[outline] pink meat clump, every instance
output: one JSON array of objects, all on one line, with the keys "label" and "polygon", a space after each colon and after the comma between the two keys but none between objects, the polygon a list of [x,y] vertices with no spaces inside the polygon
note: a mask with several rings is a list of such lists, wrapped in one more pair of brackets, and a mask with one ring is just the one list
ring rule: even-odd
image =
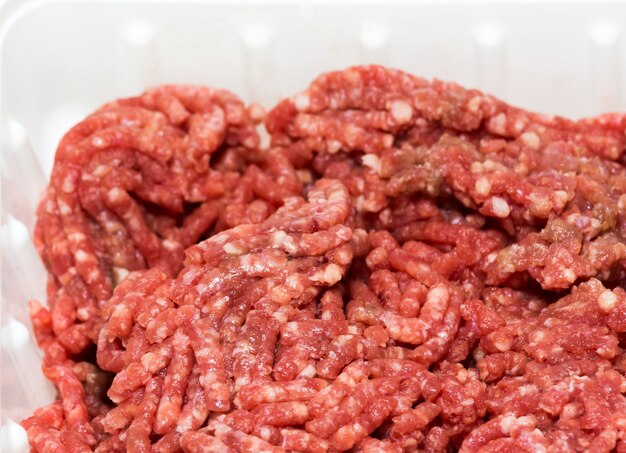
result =
[{"label": "pink meat clump", "polygon": [[[480,92],[378,66],[364,66],[321,75],[304,91],[280,103],[266,114],[258,105],[246,106],[229,92],[189,86],[157,87],[138,97],[109,103],[68,132],[59,145],[51,180],[38,211],[35,241],[49,272],[48,307],[31,302],[34,331],[44,354],[44,373],[58,388],[58,399],[23,422],[34,452],[321,452],[344,451],[381,452],[583,452],[626,451],[626,290],[626,115],[614,114],[576,121],[526,112]],[[257,130],[263,120],[272,142],[262,148]]]}]

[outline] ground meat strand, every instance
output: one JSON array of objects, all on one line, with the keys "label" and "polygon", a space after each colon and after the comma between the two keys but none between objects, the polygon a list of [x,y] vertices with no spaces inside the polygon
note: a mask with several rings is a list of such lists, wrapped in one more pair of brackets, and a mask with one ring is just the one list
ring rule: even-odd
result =
[{"label": "ground meat strand", "polygon": [[108,104],[68,133],[60,145],[52,181],[40,208],[36,239],[51,274],[48,288],[51,311],[34,302],[29,305],[38,342],[44,350],[44,371],[59,389],[58,399],[23,422],[34,451],[159,452],[353,451],[373,452],[620,451],[626,449],[626,355],[622,346],[626,331],[625,114],[575,121],[526,112],[480,92],[374,65],[323,74],[301,93],[278,104],[265,118],[272,148],[258,151],[256,129],[264,114],[258,105],[246,108],[229,93],[199,88],[162,86],[137,97]]},{"label": "ground meat strand", "polygon": [[138,97],[121,100],[105,105],[67,133],[58,146],[50,184],[38,210],[38,221],[35,231],[35,243],[56,285],[48,294],[54,330],[59,342],[71,353],[79,353],[97,338],[98,307],[111,296],[111,290],[129,271],[150,267],[158,267],[173,277],[181,268],[184,248],[196,242],[215,223],[221,206],[217,201],[224,190],[223,173],[212,169],[212,156],[226,149],[253,150],[259,143],[254,121],[239,100],[229,92],[190,86],[165,86],[150,90]]},{"label": "ground meat strand", "polygon": [[[107,344],[143,344],[141,352],[128,348],[115,351],[122,357],[123,369],[116,368],[118,360],[108,361],[109,354],[98,356],[100,366],[117,372],[107,395],[118,405],[123,405],[145,386],[144,399],[158,391],[158,405],[152,411],[151,432],[162,435],[193,426],[177,423],[185,410],[183,404],[185,392],[194,392],[187,384],[194,373],[204,391],[204,417],[229,410],[233,391],[238,391],[236,399],[266,424],[278,427],[300,425],[309,419],[306,401],[326,385],[322,380],[312,380],[308,391],[304,381],[292,381],[291,386],[270,387],[274,351],[281,325],[299,335],[297,324],[281,315],[281,308],[289,308],[290,304],[315,303],[320,287],[333,285],[340,280],[350,260],[350,249],[346,249],[347,258],[331,253],[349,244],[350,229],[340,234],[343,244],[333,239],[316,246],[317,256],[307,256],[307,247],[298,247],[297,238],[310,234],[319,234],[322,225],[329,229],[344,221],[350,209],[350,200],[340,182],[320,180],[309,193],[309,203],[294,198],[265,221],[255,225],[242,225],[218,234],[188,250],[185,268],[174,281],[156,269],[133,274],[117,288],[105,313],[110,313],[101,330],[98,353],[107,351]],[[241,330],[232,353],[232,369],[226,369],[220,348],[229,342],[219,334],[223,318],[208,316],[210,308],[227,296],[230,287],[241,291],[243,284],[261,286],[264,290],[242,320]],[[272,240],[278,233],[295,238],[293,247]],[[144,410],[140,404],[127,430],[140,431],[133,424]],[[139,306],[135,301],[148,287],[153,293]],[[159,328],[150,335],[151,319],[162,319]],[[272,399],[265,403],[261,389],[271,392]],[[236,244],[246,236],[245,251]],[[294,343],[286,334],[281,334],[281,341]],[[280,399],[275,392],[283,388],[286,394]],[[187,293],[198,294],[201,298],[190,299]],[[142,434],[147,428],[140,424]],[[109,422],[104,429],[113,428]]]},{"label": "ground meat strand", "polygon": [[[390,214],[387,199],[421,194],[439,198],[454,197],[460,204],[494,220],[515,237],[516,243],[503,249],[495,243],[488,258],[477,250],[455,250],[456,255],[436,264],[435,270],[449,272],[474,255],[473,262],[482,261],[488,272],[488,284],[499,285],[518,273],[524,273],[547,289],[569,288],[580,278],[620,279],[625,277],[623,262],[626,255],[624,222],[619,207],[626,185],[626,170],[618,162],[626,146],[623,115],[576,122],[525,112],[475,90],[467,90],[453,84],[436,81],[431,83],[401,72],[375,66],[365,66],[322,75],[304,92],[284,101],[269,113],[266,124],[275,145],[285,146],[296,166],[314,166],[323,176],[347,179],[358,212],[377,214],[383,223]],[[477,242],[473,238],[460,239],[460,247]],[[421,234],[422,226],[413,229]]]}]

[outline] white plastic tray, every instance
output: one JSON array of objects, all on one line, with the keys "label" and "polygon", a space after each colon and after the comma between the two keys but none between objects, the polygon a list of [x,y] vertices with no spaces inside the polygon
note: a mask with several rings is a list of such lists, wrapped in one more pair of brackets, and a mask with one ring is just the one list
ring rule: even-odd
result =
[{"label": "white plastic tray", "polygon": [[31,298],[44,298],[45,274],[31,242],[35,206],[50,170],[56,144],[66,129],[107,100],[138,93],[153,84],[179,82],[194,83],[229,88],[249,101],[256,100],[269,107],[280,98],[295,93],[321,72],[364,63],[386,64],[424,76],[452,80],[493,93],[514,104],[543,112],[579,117],[607,111],[626,110],[626,3],[579,2],[570,4],[559,2],[409,2],[360,5],[355,2],[263,2],[133,1],[8,1],[0,15],[0,134],[2,182],[1,219],[1,411],[0,452],[24,452],[27,440],[17,422],[54,397],[54,391],[40,373],[39,355],[33,341],[25,303]]}]

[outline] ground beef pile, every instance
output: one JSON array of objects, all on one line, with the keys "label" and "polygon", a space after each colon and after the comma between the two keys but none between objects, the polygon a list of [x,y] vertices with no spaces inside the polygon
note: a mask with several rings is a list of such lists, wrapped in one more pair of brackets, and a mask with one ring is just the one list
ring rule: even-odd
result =
[{"label": "ground beef pile", "polygon": [[44,353],[44,373],[58,386],[58,399],[23,422],[35,452],[187,452],[328,451],[595,452],[626,451],[626,115],[613,114],[576,122],[522,111],[483,93],[372,65],[321,75],[308,89],[280,103],[264,117],[272,146],[261,150],[257,130],[265,112],[257,105],[246,107],[229,92],[193,87],[160,87],[134,98],[107,104],[69,132],[59,146],[50,185],[39,208],[36,241],[49,273],[49,308],[31,303],[35,333]]}]

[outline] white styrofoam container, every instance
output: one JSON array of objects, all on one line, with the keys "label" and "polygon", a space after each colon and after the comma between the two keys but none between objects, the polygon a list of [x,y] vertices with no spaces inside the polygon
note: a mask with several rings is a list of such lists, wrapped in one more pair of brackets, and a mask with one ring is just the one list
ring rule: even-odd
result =
[{"label": "white styrofoam container", "polygon": [[607,111],[626,110],[626,2],[447,2],[431,1],[359,4],[355,1],[298,3],[291,1],[108,1],[98,0],[8,1],[0,13],[0,134],[2,182],[1,191],[1,298],[0,357],[1,411],[0,452],[24,452],[26,439],[17,422],[53,398],[54,389],[43,377],[27,314],[27,300],[44,298],[45,274],[31,241],[35,207],[51,168],[56,143],[70,126],[105,101],[138,93],[154,84],[182,82],[229,88],[248,101],[258,101],[267,107],[305,87],[318,73],[357,64],[380,63],[421,75],[455,81],[490,92],[514,104],[533,110],[573,117],[587,116]]}]

